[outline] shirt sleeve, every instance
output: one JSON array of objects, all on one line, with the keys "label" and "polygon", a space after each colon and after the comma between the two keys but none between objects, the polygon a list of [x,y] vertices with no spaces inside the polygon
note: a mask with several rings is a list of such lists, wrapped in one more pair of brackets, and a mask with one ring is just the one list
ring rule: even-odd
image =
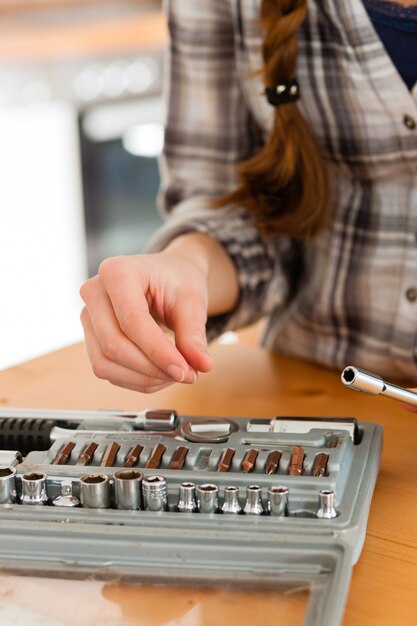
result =
[{"label": "shirt sleeve", "polygon": [[168,19],[170,42],[166,65],[165,96],[167,108],[164,149],[160,162],[161,185],[158,203],[166,222],[156,233],[150,243],[150,251],[162,250],[175,236],[194,231],[208,234],[223,244],[236,266],[240,287],[240,298],[236,308],[231,314],[209,318],[207,328],[210,339],[222,332],[250,324],[284,303],[288,295],[288,283],[283,264],[290,247],[288,241],[265,242],[246,210],[238,207],[210,208],[210,200],[232,189],[236,184],[235,164],[251,156],[261,145],[262,133],[255,123],[245,102],[237,71],[231,3],[224,0],[169,0],[164,3]]}]

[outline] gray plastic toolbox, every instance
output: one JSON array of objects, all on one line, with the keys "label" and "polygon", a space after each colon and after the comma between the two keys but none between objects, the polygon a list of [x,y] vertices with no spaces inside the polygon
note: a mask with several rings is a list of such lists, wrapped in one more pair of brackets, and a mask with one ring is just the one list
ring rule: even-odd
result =
[{"label": "gray plastic toolbox", "polygon": [[1,409],[0,418],[0,562],[2,571],[24,574],[152,582],[277,587],[283,584],[309,584],[311,592],[304,625],[335,626],[341,623],[353,565],[359,557],[364,539],[368,514],[379,465],[382,442],[382,427],[371,423],[357,423],[354,419],[288,418],[258,419],[179,416],[173,411],[150,411],[139,413]]}]

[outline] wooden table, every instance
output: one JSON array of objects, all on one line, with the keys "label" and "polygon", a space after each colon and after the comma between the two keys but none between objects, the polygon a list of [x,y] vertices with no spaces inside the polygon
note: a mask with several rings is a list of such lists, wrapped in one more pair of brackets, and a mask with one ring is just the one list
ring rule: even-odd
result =
[{"label": "wooden table", "polygon": [[[364,550],[354,570],[343,626],[414,626],[417,618],[417,471],[416,467],[417,415],[406,412],[394,402],[383,398],[372,398],[344,388],[337,372],[331,372],[308,363],[271,354],[255,346],[239,343],[231,346],[214,345],[211,351],[216,362],[212,373],[202,376],[195,386],[175,386],[151,396],[143,395],[119,389],[93,377],[82,345],[73,346],[0,373],[0,406],[78,409],[112,408],[137,410],[149,407],[174,408],[182,414],[271,417],[276,415],[349,416],[382,424],[385,430],[382,464],[372,504]],[[66,581],[36,578],[1,576],[0,581],[0,622],[6,624],[48,626],[157,626],[212,626],[216,625],[263,626],[301,624],[306,601],[305,591],[286,596],[264,592],[235,592],[224,590],[138,587],[87,581]]]}]

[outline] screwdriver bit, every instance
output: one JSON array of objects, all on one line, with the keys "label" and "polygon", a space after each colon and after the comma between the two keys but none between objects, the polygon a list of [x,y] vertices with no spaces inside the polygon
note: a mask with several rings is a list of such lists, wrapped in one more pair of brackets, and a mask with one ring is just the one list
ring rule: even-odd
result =
[{"label": "screwdriver bit", "polygon": [[219,462],[217,467],[217,471],[222,472],[227,472],[229,471],[232,464],[233,457],[235,453],[234,449],[229,448],[224,451],[224,452]]},{"label": "screwdriver bit", "polygon": [[124,467],[131,467],[137,464],[139,459],[140,455],[144,448],[142,445],[136,444],[138,445],[133,446],[127,455],[124,463]]},{"label": "screwdriver bit", "polygon": [[88,465],[91,461],[93,459],[94,453],[98,446],[98,444],[93,442],[91,442],[83,450],[75,464],[79,466]]},{"label": "screwdriver bit", "polygon": [[60,450],[52,463],[58,465],[62,464],[66,464],[70,457],[71,453],[75,446],[75,442],[68,442]]},{"label": "screwdriver bit", "polygon": [[269,475],[273,474],[277,472],[282,454],[281,452],[277,451],[272,451],[268,456],[266,461],[265,468],[265,474]]},{"label": "screwdriver bit", "polygon": [[179,470],[183,468],[187,455],[189,451],[189,448],[181,446],[176,449],[174,454],[172,458],[168,469]]},{"label": "screwdriver bit", "polygon": [[311,474],[312,476],[321,477],[325,476],[326,474],[327,463],[330,456],[324,453],[320,453],[315,457],[312,468]]},{"label": "screwdriver bit", "polygon": [[145,467],[151,469],[156,469],[160,467],[162,460],[163,455],[166,450],[166,446],[158,442],[154,447],[148,460]]},{"label": "screwdriver bit", "polygon": [[112,467],[115,462],[117,454],[121,446],[115,442],[110,442],[107,447],[105,451],[100,465],[103,467]]},{"label": "screwdriver bit", "polygon": [[339,440],[339,436],[335,435],[331,435],[331,436],[327,438],[326,443],[326,447],[329,448],[336,448],[338,444]]},{"label": "screwdriver bit", "polygon": [[288,473],[288,475],[297,476],[301,476],[303,471],[304,449],[299,446],[295,446],[291,458]]},{"label": "screwdriver bit", "polygon": [[245,455],[241,465],[241,469],[244,473],[248,473],[253,471],[255,469],[256,461],[258,454],[259,454],[257,450],[249,450]]}]

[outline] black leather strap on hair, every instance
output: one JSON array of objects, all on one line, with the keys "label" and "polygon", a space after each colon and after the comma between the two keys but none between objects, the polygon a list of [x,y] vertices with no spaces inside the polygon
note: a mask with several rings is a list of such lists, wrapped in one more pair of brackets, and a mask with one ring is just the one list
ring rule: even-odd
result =
[{"label": "black leather strap on hair", "polygon": [[278,85],[272,88],[269,87],[265,88],[265,93],[268,101],[270,105],[277,106],[283,104],[294,102],[298,100],[300,96],[300,91],[299,84],[295,78],[287,83]]}]

